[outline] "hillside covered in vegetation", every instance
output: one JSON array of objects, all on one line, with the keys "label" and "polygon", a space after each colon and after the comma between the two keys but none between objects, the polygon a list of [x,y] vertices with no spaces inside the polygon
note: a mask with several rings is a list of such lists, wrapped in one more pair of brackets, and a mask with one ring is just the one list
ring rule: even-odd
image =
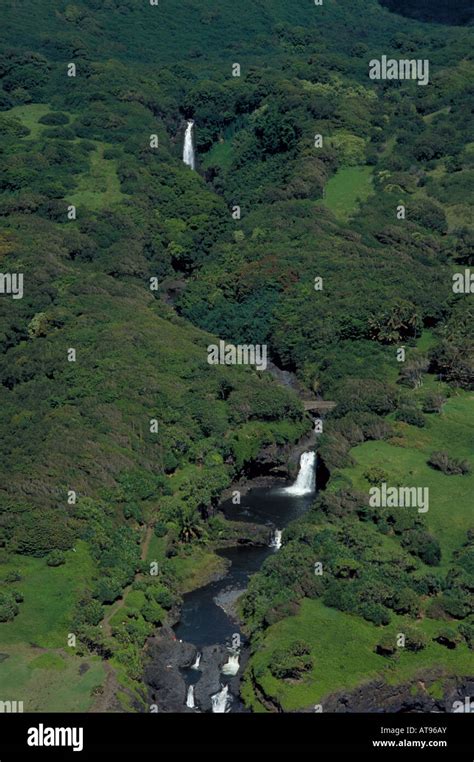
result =
[{"label": "hillside covered in vegetation", "polygon": [[[0,679],[11,701],[21,688],[31,710],[144,709],[146,698],[142,680],[145,642],[179,605],[182,593],[210,579],[220,562],[213,550],[232,536],[233,528],[214,510],[224,490],[249,474],[262,449],[296,444],[313,425],[296,394],[256,368],[208,365],[207,347],[219,340],[267,347],[274,364],[295,374],[307,393],[336,401],[318,444],[318,455],[332,476],[306,516],[285,530],[283,546],[251,581],[240,608],[252,649],[243,694],[251,709],[303,709],[379,676],[398,682],[434,672],[432,694],[442,698],[444,676],[468,676],[474,638],[472,485],[474,352],[472,294],[453,291],[453,277],[473,267],[472,27],[398,15],[393,2],[324,0],[323,6],[287,0],[242,0],[238,5],[210,0],[163,0],[157,5],[135,0],[5,1],[1,74],[0,248],[3,272],[24,275],[24,298],[1,295]],[[427,515],[370,508],[369,488],[383,483],[429,487],[432,501]],[[369,80],[369,60],[383,56],[430,60],[430,84]],[[188,119],[194,119],[197,172],[182,163],[183,132]],[[400,654],[392,644],[401,627],[408,635],[408,647]]]}]

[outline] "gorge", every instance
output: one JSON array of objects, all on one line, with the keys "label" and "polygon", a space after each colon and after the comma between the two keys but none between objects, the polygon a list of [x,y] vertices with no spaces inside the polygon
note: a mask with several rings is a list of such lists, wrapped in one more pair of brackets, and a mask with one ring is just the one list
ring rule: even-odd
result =
[{"label": "gorge", "polygon": [[[185,595],[173,634],[169,631],[165,648],[172,648],[173,636],[179,645],[174,650],[181,653],[184,647],[194,646],[180,663],[179,671],[183,679],[183,703],[189,708],[218,713],[229,711],[243,711],[243,706],[239,699],[239,672],[247,657],[248,640],[240,627],[237,607],[239,597],[244,593],[251,575],[260,569],[265,560],[281,547],[282,528],[305,513],[314,498],[316,483],[315,469],[316,457],[314,452],[308,451],[301,454],[299,470],[295,482],[288,487],[282,487],[281,481],[273,481],[267,486],[251,487],[237,506],[228,498],[219,508],[230,521],[251,522],[268,527],[269,542],[266,546],[238,545],[217,552],[228,562],[227,572],[222,577]],[[153,662],[148,669],[154,676],[152,698],[159,703],[160,667],[153,669]],[[207,691],[207,702],[202,708],[199,700],[204,685]],[[162,706],[159,711],[182,711],[183,706]],[[179,693],[172,698],[179,701]],[[208,682],[211,672],[213,678]]]}]

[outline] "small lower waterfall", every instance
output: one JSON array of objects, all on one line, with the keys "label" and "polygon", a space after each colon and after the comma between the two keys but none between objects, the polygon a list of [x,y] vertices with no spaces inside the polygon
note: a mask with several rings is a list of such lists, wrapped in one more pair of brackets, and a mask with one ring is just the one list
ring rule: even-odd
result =
[{"label": "small lower waterfall", "polygon": [[221,672],[226,675],[234,676],[238,673],[240,665],[239,662],[239,653],[231,653],[227,662],[222,666]]},{"label": "small lower waterfall", "polygon": [[294,484],[284,490],[286,494],[297,496],[305,495],[314,491],[315,489],[315,452],[305,452],[301,455],[300,462],[300,469],[296,480]]},{"label": "small lower waterfall", "polygon": [[190,685],[188,689],[186,702],[186,706],[191,709],[195,708],[194,691],[194,686]]},{"label": "small lower waterfall", "polygon": [[219,692],[211,696],[212,706],[212,713],[224,713],[228,711],[230,701],[228,685],[224,685]]},{"label": "small lower waterfall", "polygon": [[194,120],[188,120],[187,126],[185,134],[183,152],[183,162],[189,166],[193,171],[195,168],[195,158],[193,142],[193,137],[192,133],[194,124]]},{"label": "small lower waterfall", "polygon": [[282,530],[276,529],[275,529],[271,540],[269,546],[275,549],[275,550],[279,550],[281,548],[282,544]]},{"label": "small lower waterfall", "polygon": [[198,652],[196,656],[195,662],[192,664],[191,669],[196,670],[200,669],[199,668],[200,663],[201,659],[201,653]]}]

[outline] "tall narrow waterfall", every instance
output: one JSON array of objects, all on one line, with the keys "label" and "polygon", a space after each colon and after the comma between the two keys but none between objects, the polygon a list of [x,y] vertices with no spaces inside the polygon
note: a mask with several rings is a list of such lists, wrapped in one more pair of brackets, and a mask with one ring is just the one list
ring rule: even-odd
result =
[{"label": "tall narrow waterfall", "polygon": [[196,656],[195,662],[192,664],[191,669],[198,670],[200,665],[201,657],[201,653],[198,652]]},{"label": "tall narrow waterfall", "polygon": [[193,133],[194,120],[188,120],[184,141],[183,156],[183,162],[189,166],[193,171],[195,168],[195,158],[193,142],[193,138],[192,131]]},{"label": "tall narrow waterfall", "polygon": [[300,469],[295,483],[291,486],[285,489],[286,494],[297,496],[305,495],[314,491],[315,487],[315,452],[305,452],[301,455],[300,462]]},{"label": "tall narrow waterfall", "polygon": [[187,707],[192,709],[195,708],[194,693],[194,686],[190,685],[188,689],[186,704]]},{"label": "tall narrow waterfall", "polygon": [[226,685],[222,687],[221,691],[211,696],[212,706],[212,713],[225,713],[228,709],[230,699],[229,698],[229,693],[228,686]]}]

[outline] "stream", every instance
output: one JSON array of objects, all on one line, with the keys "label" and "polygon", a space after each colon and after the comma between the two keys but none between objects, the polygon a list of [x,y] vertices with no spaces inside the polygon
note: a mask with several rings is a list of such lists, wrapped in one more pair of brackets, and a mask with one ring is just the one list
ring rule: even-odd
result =
[{"label": "stream", "polygon": [[[194,645],[198,649],[216,644],[225,645],[229,650],[229,662],[225,665],[222,675],[222,690],[212,698],[212,712],[242,711],[242,705],[235,695],[230,701],[228,679],[236,675],[239,665],[239,656],[246,643],[245,637],[232,613],[232,606],[246,588],[251,575],[257,572],[267,557],[278,551],[281,545],[281,530],[304,513],[314,499],[315,485],[315,454],[307,451],[301,457],[299,474],[294,484],[284,486],[281,481],[270,487],[252,489],[241,497],[241,505],[235,505],[230,499],[221,504],[220,508],[229,520],[263,524],[272,529],[273,540],[269,547],[239,546],[219,551],[220,555],[231,563],[224,577],[184,596],[179,623],[174,628],[177,639]],[[188,686],[194,685],[200,678],[199,666],[187,670],[185,676]],[[188,689],[189,707],[194,690]]]}]

